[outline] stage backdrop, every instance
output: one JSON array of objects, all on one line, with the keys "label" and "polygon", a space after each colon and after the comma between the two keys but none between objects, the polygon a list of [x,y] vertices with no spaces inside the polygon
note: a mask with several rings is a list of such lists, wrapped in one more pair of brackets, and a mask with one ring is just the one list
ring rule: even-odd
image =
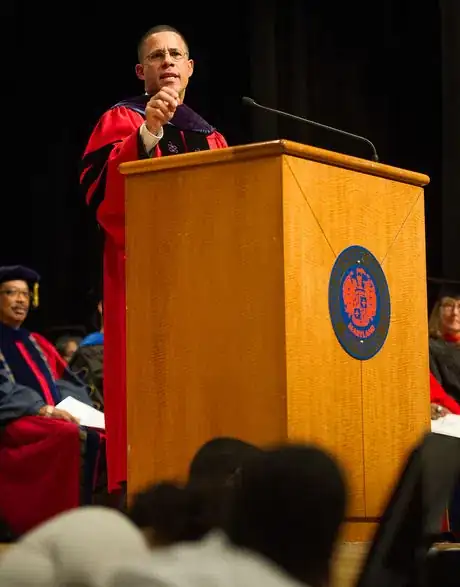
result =
[{"label": "stage backdrop", "polygon": [[28,323],[42,330],[51,325],[85,322],[92,309],[86,294],[97,281],[100,264],[100,236],[85,208],[78,190],[78,162],[89,134],[99,115],[117,100],[143,91],[134,74],[137,40],[146,28],[166,22],[182,30],[189,42],[196,67],[186,101],[225,134],[231,145],[283,137],[368,158],[370,152],[362,144],[268,115],[243,109],[240,96],[249,95],[261,102],[369,137],[376,145],[382,162],[430,174],[432,181],[426,192],[428,269],[431,274],[458,270],[459,265],[452,251],[460,250],[457,173],[460,154],[458,124],[460,116],[458,82],[459,77],[458,21],[460,2],[431,0],[385,0],[370,9],[367,1],[343,3],[267,0],[235,0],[208,12],[191,4],[172,10],[164,6],[138,11],[128,5],[115,9],[113,3],[83,0],[71,6],[30,3],[9,7],[11,24],[3,36],[4,61],[3,184],[0,263],[27,263],[43,273],[42,305]]}]

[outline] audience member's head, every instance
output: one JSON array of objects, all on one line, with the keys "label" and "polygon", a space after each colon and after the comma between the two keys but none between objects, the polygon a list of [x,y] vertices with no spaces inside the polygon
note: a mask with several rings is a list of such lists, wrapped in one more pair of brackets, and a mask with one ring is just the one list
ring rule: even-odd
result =
[{"label": "audience member's head", "polygon": [[232,503],[225,529],[233,543],[261,554],[273,561],[295,578],[313,587],[325,585],[329,578],[331,560],[340,526],[344,519],[346,503],[346,489],[344,477],[336,462],[324,452],[312,446],[288,446],[277,449],[268,450],[256,456],[241,472],[233,493]]},{"label": "audience member's head", "polygon": [[82,337],[73,335],[63,335],[57,339],[55,345],[58,352],[64,360],[68,363],[72,358],[76,351],[77,351],[82,340]]},{"label": "audience member's head", "polygon": [[431,313],[429,324],[429,328],[430,336],[436,338],[447,338],[448,340],[460,342],[460,282],[448,281],[441,286],[435,305]]},{"label": "audience member's head", "polygon": [[104,301],[100,300],[97,305],[97,313],[95,319],[96,326],[98,331],[103,332],[103,302]]},{"label": "audience member's head", "polygon": [[246,461],[262,451],[258,447],[235,438],[222,437],[213,439],[203,445],[197,452],[190,465],[188,483],[184,486],[172,483],[160,483],[148,488],[136,496],[130,509],[129,516],[136,525],[143,530],[152,545],[166,545],[184,541],[193,541],[201,538],[212,529],[220,526],[227,510],[228,496],[231,490],[235,476],[240,472]]},{"label": "audience member's head", "polygon": [[167,482],[163,482],[150,487],[136,495],[128,512],[128,516],[135,525],[142,530],[151,546],[166,546],[181,542],[192,541],[200,539],[216,526],[217,522],[212,514],[214,502],[212,494],[203,487],[197,488]]},{"label": "audience member's head", "polygon": [[196,453],[191,462],[189,470],[189,483],[200,482],[210,482],[216,485],[221,486],[231,484],[233,478],[245,461],[249,458],[260,453],[261,449],[251,444],[236,438],[228,437],[217,437],[205,443]]}]

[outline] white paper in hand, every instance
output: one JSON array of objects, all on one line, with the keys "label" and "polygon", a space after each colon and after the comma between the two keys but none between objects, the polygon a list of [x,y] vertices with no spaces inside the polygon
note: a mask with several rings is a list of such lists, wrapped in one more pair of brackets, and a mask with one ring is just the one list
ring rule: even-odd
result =
[{"label": "white paper in hand", "polygon": [[55,406],[56,408],[64,410],[80,420],[80,425],[100,429],[105,429],[105,418],[103,413],[90,406],[85,404],[74,398],[69,396]]},{"label": "white paper in hand", "polygon": [[431,420],[431,431],[434,433],[442,434],[455,437],[460,438],[460,415],[448,414],[443,417],[436,420]]}]

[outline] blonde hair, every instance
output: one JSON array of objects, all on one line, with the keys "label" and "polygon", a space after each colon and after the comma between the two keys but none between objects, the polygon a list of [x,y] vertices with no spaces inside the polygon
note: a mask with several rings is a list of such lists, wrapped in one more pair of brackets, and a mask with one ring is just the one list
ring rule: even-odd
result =
[{"label": "blonde hair", "polygon": [[443,338],[441,330],[441,323],[440,310],[442,302],[442,299],[438,299],[435,304],[432,311],[430,316],[428,325],[429,331],[429,336],[433,338]]}]

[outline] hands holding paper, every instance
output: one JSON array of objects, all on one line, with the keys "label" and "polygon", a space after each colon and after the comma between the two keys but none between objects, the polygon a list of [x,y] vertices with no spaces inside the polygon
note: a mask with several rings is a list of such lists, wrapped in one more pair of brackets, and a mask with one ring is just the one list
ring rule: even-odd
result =
[{"label": "hands holding paper", "polygon": [[44,417],[59,419],[79,425],[84,426],[101,429],[105,429],[105,421],[104,414],[92,407],[85,404],[74,398],[69,396],[62,401],[56,407],[49,405],[41,407],[37,415]]},{"label": "hands holding paper", "polygon": [[445,416],[451,413],[448,409],[440,405],[435,403],[431,403],[431,418],[432,420],[436,420]]},{"label": "hands holding paper", "polygon": [[69,396],[59,403],[56,407],[60,413],[70,414],[73,419],[70,421],[75,421],[82,426],[100,429],[105,429],[105,419],[103,413],[90,406],[85,404],[74,398]]},{"label": "hands holding paper", "polygon": [[38,415],[44,417],[48,417],[56,419],[60,419],[65,421],[74,423],[78,425],[80,423],[79,419],[75,417],[65,410],[59,409],[50,405],[46,405],[39,409]]}]

